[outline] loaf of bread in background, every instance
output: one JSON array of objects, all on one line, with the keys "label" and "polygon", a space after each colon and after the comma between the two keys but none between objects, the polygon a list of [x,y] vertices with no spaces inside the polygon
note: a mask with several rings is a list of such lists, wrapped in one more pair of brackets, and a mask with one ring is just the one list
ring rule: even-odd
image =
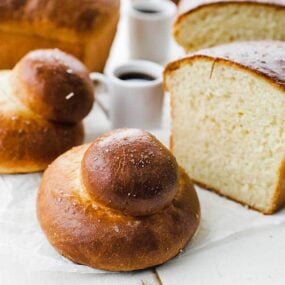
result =
[{"label": "loaf of bread in background", "polygon": [[177,43],[183,47],[187,52],[191,52],[197,50],[235,41],[260,40],[278,40],[285,41],[285,0],[236,0],[232,1],[224,0],[181,0],[179,6],[179,15],[174,26],[174,35]]},{"label": "loaf of bread in background", "polygon": [[235,43],[200,51],[168,65],[165,72],[165,83],[171,95],[172,113],[172,137],[171,148],[180,165],[185,168],[190,177],[199,184],[220,194],[267,214],[271,214],[284,205],[285,199],[285,83],[285,43],[270,41]]},{"label": "loaf of bread in background", "polygon": [[0,69],[10,69],[28,52],[35,49],[52,48],[58,48],[71,54],[79,58],[91,71],[102,71],[109,54],[113,39],[115,35],[119,14],[120,0],[71,0],[66,1],[50,0],[26,0],[22,1],[14,0],[7,1],[1,1],[0,8]]}]

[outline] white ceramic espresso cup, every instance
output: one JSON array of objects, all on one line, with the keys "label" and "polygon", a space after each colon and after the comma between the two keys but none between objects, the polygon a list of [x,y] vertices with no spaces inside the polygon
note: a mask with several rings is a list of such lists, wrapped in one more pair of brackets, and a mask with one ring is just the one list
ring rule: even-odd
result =
[{"label": "white ceramic espresso cup", "polygon": [[136,59],[144,59],[162,63],[168,59],[170,50],[171,34],[172,25],[176,11],[176,5],[169,0],[132,0],[128,11],[129,25],[129,37],[130,57]]},{"label": "white ceramic espresso cup", "polygon": [[97,96],[97,101],[103,110],[107,108],[107,115],[111,122],[111,127],[113,128],[130,127],[148,129],[157,129],[161,127],[162,108],[164,93],[162,83],[162,78],[163,68],[159,65],[150,61],[135,60],[118,66],[111,70],[105,75],[98,73],[91,73],[90,76],[94,83],[95,82],[104,85],[107,91],[109,98],[109,106],[104,106]]}]

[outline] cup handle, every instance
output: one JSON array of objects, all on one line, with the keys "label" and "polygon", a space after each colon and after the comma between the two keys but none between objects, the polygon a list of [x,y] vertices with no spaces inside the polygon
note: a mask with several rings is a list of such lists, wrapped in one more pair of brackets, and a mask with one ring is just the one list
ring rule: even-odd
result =
[{"label": "cup handle", "polygon": [[[96,90],[96,85],[103,86],[103,90],[98,94],[108,94],[109,92],[109,82],[107,77],[103,74],[95,72],[93,72],[89,74],[89,75],[91,79],[94,84]],[[96,99],[95,103],[97,103],[97,104],[103,112],[108,119],[110,119],[110,114],[109,109],[97,96]]]}]

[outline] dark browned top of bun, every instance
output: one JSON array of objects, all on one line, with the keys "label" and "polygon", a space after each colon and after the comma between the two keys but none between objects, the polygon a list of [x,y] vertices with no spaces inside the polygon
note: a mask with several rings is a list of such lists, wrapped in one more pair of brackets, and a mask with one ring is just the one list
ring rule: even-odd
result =
[{"label": "dark browned top of bun", "polygon": [[107,21],[111,15],[119,9],[120,1],[118,0],[69,0],[65,1],[55,0],[7,0],[5,1],[0,1],[0,22],[5,22],[18,21],[20,20],[33,23],[36,22],[40,25],[49,22],[58,27],[68,28],[73,29],[79,32],[93,32],[92,28],[97,24]]},{"label": "dark browned top of bun", "polygon": [[81,121],[91,110],[94,99],[94,88],[87,70],[83,64],[74,57],[63,52],[57,49],[51,49],[49,50],[37,50],[29,53],[17,64],[13,70],[11,78],[13,91],[20,100],[31,110],[39,114],[44,118],[48,120],[64,123],[75,123]]},{"label": "dark browned top of bun", "polygon": [[112,208],[134,216],[139,216],[152,214],[157,212],[170,204],[178,190],[178,167],[175,157],[153,136],[145,131],[134,129],[118,129],[99,137],[87,150],[82,161],[82,173],[83,181],[87,191],[97,201],[107,206]]},{"label": "dark browned top of bun", "polygon": [[185,63],[186,64],[194,60],[201,58],[206,58],[214,60],[213,71],[214,73],[214,64],[220,61],[238,65],[248,70],[258,74],[264,77],[280,87],[285,88],[285,43],[280,41],[271,41],[268,40],[264,41],[236,42],[198,51],[184,58],[171,63],[165,68],[165,75],[169,72],[178,68]]}]

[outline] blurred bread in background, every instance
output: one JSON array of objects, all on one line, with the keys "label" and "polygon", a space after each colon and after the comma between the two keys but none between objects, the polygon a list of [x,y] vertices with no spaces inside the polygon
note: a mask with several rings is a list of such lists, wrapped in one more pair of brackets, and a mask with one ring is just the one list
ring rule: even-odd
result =
[{"label": "blurred bread in background", "polygon": [[188,52],[210,47],[229,42],[251,40],[263,40],[268,39],[285,41],[285,0],[279,0],[270,1],[264,0],[237,0],[233,1],[221,0],[181,0],[179,4],[179,15],[174,26],[174,35],[177,42],[180,45]]},{"label": "blurred bread in background", "polygon": [[119,18],[120,0],[71,0],[66,1],[48,0],[8,0],[0,2],[0,69],[10,69],[28,52],[35,49],[52,48],[58,48],[75,56],[79,59],[92,71],[102,71],[109,54],[110,49],[116,32],[117,24]]}]

